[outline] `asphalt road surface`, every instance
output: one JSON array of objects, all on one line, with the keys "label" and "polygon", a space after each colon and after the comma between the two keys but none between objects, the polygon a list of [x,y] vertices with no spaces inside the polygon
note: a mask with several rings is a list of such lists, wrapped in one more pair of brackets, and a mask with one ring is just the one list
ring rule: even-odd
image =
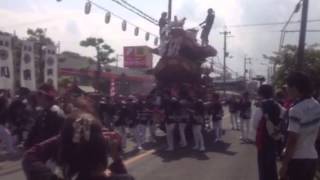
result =
[{"label": "asphalt road surface", "polygon": [[140,158],[128,165],[130,173],[138,180],[178,180],[176,179],[183,180],[258,180],[256,153],[255,145],[250,144],[242,144],[239,139],[239,132],[229,130],[227,125],[226,133],[223,138],[223,142],[214,143],[210,137],[206,137],[207,152],[202,153],[192,150],[192,146],[185,149],[179,149],[174,152],[166,152],[163,150],[159,150]]},{"label": "asphalt road surface", "polygon": [[[226,115],[223,124],[226,131],[222,142],[214,143],[211,133],[206,135],[206,152],[202,153],[192,150],[192,143],[186,148],[177,150],[173,152],[164,152],[165,146],[164,142],[157,146],[150,146],[147,150],[138,153],[132,150],[133,151],[128,152],[128,158],[125,162],[130,173],[138,180],[222,180],[258,180],[257,170],[256,153],[255,146],[251,144],[242,144],[239,139],[240,132],[230,130],[229,115]],[[25,178],[22,171],[21,172],[20,160],[2,160],[0,162],[0,180],[24,180]]]}]

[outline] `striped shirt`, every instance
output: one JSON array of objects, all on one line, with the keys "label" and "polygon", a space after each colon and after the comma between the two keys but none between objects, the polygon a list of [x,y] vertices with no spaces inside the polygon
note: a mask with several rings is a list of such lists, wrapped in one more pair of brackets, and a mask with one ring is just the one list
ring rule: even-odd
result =
[{"label": "striped shirt", "polygon": [[315,143],[317,138],[320,124],[320,104],[313,98],[308,98],[298,103],[289,109],[289,122],[288,131],[293,132],[299,134],[295,152],[292,159],[317,159],[318,155],[315,147]]}]

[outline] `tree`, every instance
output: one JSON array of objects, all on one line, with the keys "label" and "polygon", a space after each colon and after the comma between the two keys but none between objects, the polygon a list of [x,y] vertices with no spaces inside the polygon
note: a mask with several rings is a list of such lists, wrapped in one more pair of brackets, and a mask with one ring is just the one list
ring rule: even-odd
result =
[{"label": "tree", "polygon": [[107,44],[103,42],[105,41],[101,38],[89,37],[87,39],[80,42],[80,45],[84,47],[91,47],[95,48],[96,52],[97,67],[96,74],[96,83],[100,84],[100,80],[101,76],[102,66],[109,64],[116,61],[116,59],[115,58],[111,58],[110,55],[114,53],[114,50]]},{"label": "tree", "polygon": [[[295,70],[296,70],[297,62],[296,58],[297,46],[290,45],[286,45],[281,52],[275,52],[273,56],[268,56],[264,55],[264,59],[265,58],[271,61],[272,63],[276,62],[278,65],[274,78],[276,87],[277,86],[282,86],[285,82],[285,77],[291,72]],[[303,65],[301,68],[301,71],[306,73],[307,74],[312,78],[312,82],[313,82],[316,89],[320,89],[320,50],[319,45],[315,44],[307,47],[305,51],[305,56],[304,60]]]},{"label": "tree", "polygon": [[44,46],[48,45],[52,45],[55,43],[48,37],[46,37],[46,29],[38,28],[34,29],[28,29],[27,32],[28,37],[27,40],[33,41],[35,42],[34,46],[35,50],[34,54],[38,55],[38,58],[36,62],[36,66],[39,68],[36,68],[37,72],[36,71],[38,79],[37,77],[38,84],[40,84],[44,83],[44,72],[45,64],[43,58],[43,53],[42,51]]},{"label": "tree", "polygon": [[54,43],[50,38],[46,37],[46,29],[38,28],[34,29],[33,31],[33,29],[29,29],[27,30],[28,40],[32,40],[37,42],[41,42],[41,43],[46,45],[49,44],[54,44]]}]

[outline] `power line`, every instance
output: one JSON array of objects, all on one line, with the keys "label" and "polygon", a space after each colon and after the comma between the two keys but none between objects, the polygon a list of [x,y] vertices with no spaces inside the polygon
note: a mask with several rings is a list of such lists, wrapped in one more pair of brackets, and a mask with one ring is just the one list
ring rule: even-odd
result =
[{"label": "power line", "polygon": [[[278,32],[276,33],[280,32],[291,33],[296,33],[301,31],[299,30],[286,30],[284,31],[281,30],[277,31],[268,31],[271,32]],[[315,32],[320,32],[320,28],[319,30],[314,29],[311,29],[306,31],[307,32],[312,32],[310,33]]]},{"label": "power line", "polygon": [[157,20],[154,18],[145,13],[139,9],[129,3],[125,0],[121,0],[122,2],[134,9],[144,15],[158,24],[158,20]]},{"label": "power line", "polygon": [[[137,25],[129,21],[128,21],[124,18],[114,13],[108,9],[102,6],[91,0],[88,0],[89,2],[97,8],[98,8],[106,12],[108,12],[117,18],[121,20],[127,21],[126,22],[130,25],[135,27],[139,27],[139,29],[140,29],[145,32],[147,33],[148,31],[144,29],[141,28]],[[158,36],[158,35],[151,33],[149,34],[157,38]]]},{"label": "power line", "polygon": [[[286,30],[288,31],[284,31],[290,33],[300,32],[300,30]],[[320,30],[306,30],[306,32],[320,32]]]},{"label": "power line", "polygon": [[[228,27],[237,28],[252,27],[264,26],[268,26],[283,25],[287,23],[287,21],[285,22],[276,22],[264,23],[248,24],[244,24],[232,25],[228,25]],[[320,22],[320,19],[312,19],[307,21],[309,22],[307,23],[315,23]],[[299,20],[295,21],[292,21],[288,24],[298,24],[302,22]]]},{"label": "power line", "polygon": [[125,1],[120,2],[119,0],[111,0],[122,7],[139,16],[151,23],[155,25],[159,25],[158,24],[157,20],[156,20],[150,16],[133,6]]}]

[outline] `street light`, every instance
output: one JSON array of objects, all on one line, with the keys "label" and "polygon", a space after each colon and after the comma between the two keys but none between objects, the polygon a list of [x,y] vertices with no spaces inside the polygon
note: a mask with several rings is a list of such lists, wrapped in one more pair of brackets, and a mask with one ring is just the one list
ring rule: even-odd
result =
[{"label": "street light", "polygon": [[[294,11],[293,11],[285,25],[283,27],[281,31],[281,35],[280,39],[279,48],[278,52],[280,53],[282,49],[284,42],[286,33],[286,29],[290,23],[294,15],[299,12],[301,8],[301,4],[303,0],[300,0],[296,5]],[[277,63],[275,61],[273,65],[273,71],[272,69],[273,73],[272,71],[273,76],[275,75]]]},{"label": "street light", "polygon": [[281,31],[281,34],[279,48],[279,52],[280,52],[283,46],[283,45],[285,38],[286,33],[286,29],[291,21],[294,15],[300,11],[301,7],[302,0],[300,0],[297,4],[294,10],[290,16],[288,20],[284,26],[283,27]]},{"label": "street light", "polygon": [[297,64],[296,69],[300,70],[302,66],[303,58],[304,60],[305,48],[306,31],[307,27],[308,13],[309,0],[304,0],[303,2],[303,6],[301,20],[301,27],[300,32],[299,45],[297,55]]}]

